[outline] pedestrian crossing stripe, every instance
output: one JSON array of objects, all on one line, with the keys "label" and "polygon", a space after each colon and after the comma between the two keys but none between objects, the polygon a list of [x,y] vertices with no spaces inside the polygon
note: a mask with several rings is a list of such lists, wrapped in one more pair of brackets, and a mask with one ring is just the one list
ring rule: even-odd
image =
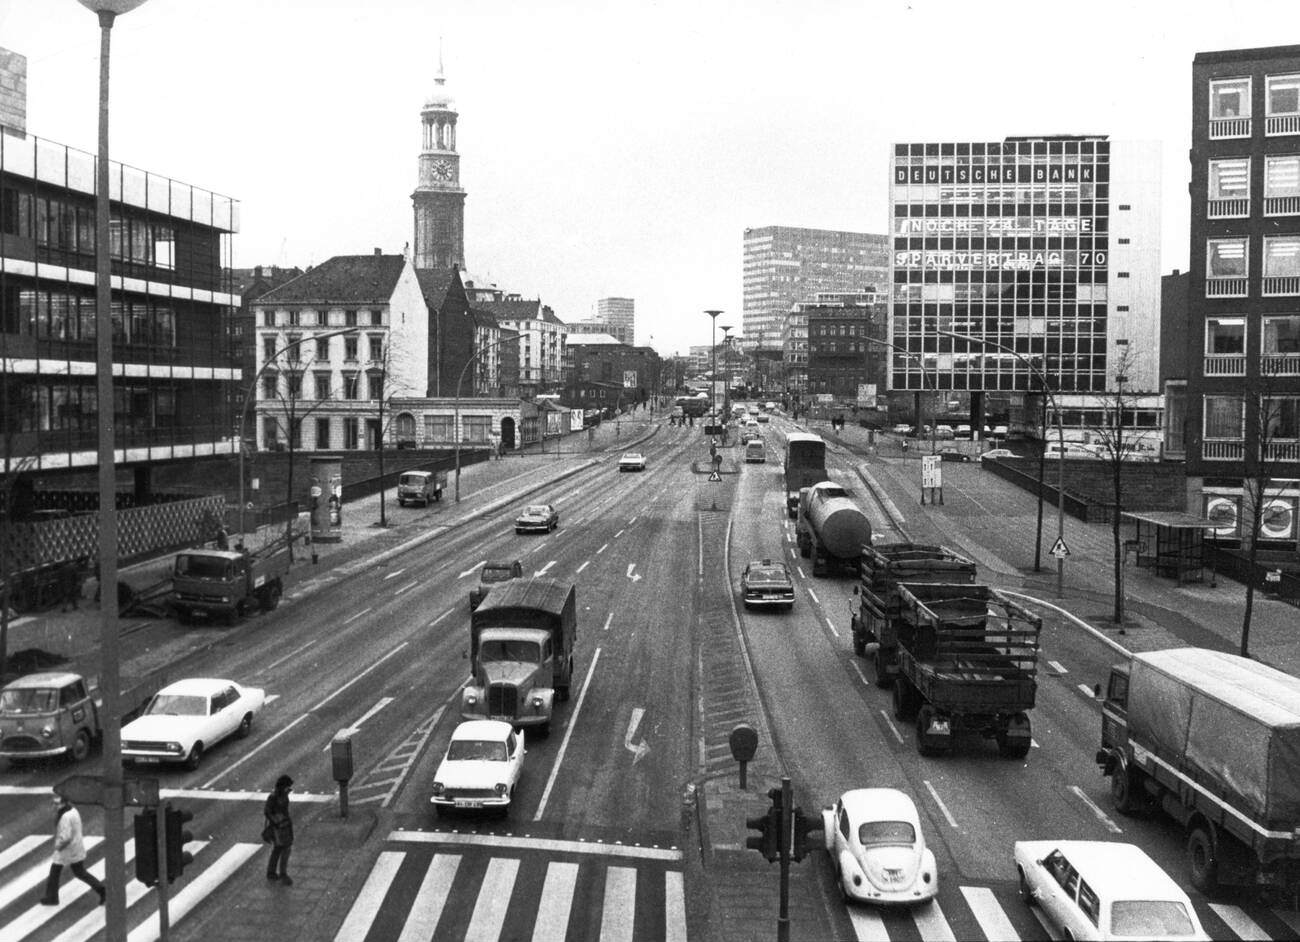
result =
[{"label": "pedestrian crossing stripe", "polygon": [[580,841],[538,838],[524,836],[434,831],[395,830],[388,835],[389,842],[423,843],[478,846],[524,850],[538,850],[548,852],[637,858],[679,863],[682,859],[681,849],[625,844],[615,844],[592,841]]}]

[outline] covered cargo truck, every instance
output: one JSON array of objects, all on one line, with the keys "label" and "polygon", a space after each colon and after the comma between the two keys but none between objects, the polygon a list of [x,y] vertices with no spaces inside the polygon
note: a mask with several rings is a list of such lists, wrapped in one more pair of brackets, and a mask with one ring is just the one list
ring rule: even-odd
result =
[{"label": "covered cargo truck", "polygon": [[915,719],[917,749],[924,756],[952,749],[955,732],[965,729],[996,740],[1001,756],[1023,759],[1031,747],[1031,725],[1026,712],[1034,706],[1041,619],[995,589],[986,585],[903,583],[898,585],[899,611],[896,620],[898,673],[893,685],[894,715],[901,720]]},{"label": "covered cargo truck", "polygon": [[1185,648],[1135,654],[1112,668],[1102,711],[1102,745],[1095,758],[1110,779],[1113,805],[1124,815],[1160,809],[1184,829],[1191,882],[1205,893],[1223,886],[1264,886],[1285,892],[1292,901],[1300,890],[1300,679],[1244,657],[1205,649]]},{"label": "covered cargo truck", "polygon": [[496,586],[471,615],[470,624],[472,678],[462,692],[461,716],[467,719],[494,719],[549,732],[555,701],[569,700],[573,669],[573,652],[576,630],[576,590],[572,582],[536,577],[528,579],[515,579]]},{"label": "covered cargo truck", "polygon": [[902,542],[861,546],[860,582],[856,592],[860,598],[859,609],[852,615],[851,623],[854,651],[859,656],[865,656],[868,644],[877,643],[874,659],[877,686],[888,688],[897,673],[897,635],[892,623],[899,611],[898,584],[903,583],[929,583],[972,584],[976,581],[977,569],[975,562],[945,546]]},{"label": "covered cargo truck", "polygon": [[813,576],[824,576],[831,572],[857,568],[862,546],[871,541],[871,527],[865,513],[856,505],[842,486],[830,481],[823,481],[800,491],[798,515],[796,525],[796,540],[802,558],[811,558]]}]

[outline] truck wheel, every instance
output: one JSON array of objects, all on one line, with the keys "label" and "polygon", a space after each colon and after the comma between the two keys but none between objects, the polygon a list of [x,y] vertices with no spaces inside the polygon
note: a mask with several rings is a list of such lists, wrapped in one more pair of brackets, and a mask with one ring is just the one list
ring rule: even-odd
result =
[{"label": "truck wheel", "polygon": [[1134,815],[1141,811],[1143,804],[1136,792],[1134,777],[1126,766],[1117,765],[1111,775],[1110,792],[1113,806],[1119,813],[1130,816]]},{"label": "truck wheel", "polygon": [[927,732],[935,711],[931,704],[923,704],[918,712],[916,722],[916,741],[918,753],[923,756],[933,756],[939,751],[928,745]]},{"label": "truck wheel", "polygon": [[1187,852],[1190,870],[1191,883],[1196,889],[1208,895],[1213,893],[1219,888],[1218,873],[1218,864],[1212,836],[1205,828],[1197,827],[1190,832],[1187,842]]},{"label": "truck wheel", "polygon": [[804,541],[800,540],[798,544],[801,557],[805,559],[811,557],[811,548],[809,544]]},{"label": "truck wheel", "polygon": [[247,616],[249,610],[247,600],[245,599],[240,599],[236,604],[234,612],[236,618],[241,619]]},{"label": "truck wheel", "polygon": [[198,769],[203,753],[203,746],[201,742],[196,742],[192,747],[185,761],[185,767],[192,771]]},{"label": "truck wheel", "polygon": [[915,712],[916,706],[913,699],[909,681],[900,676],[894,680],[892,697],[894,714],[896,719],[903,721],[911,719]]},{"label": "truck wheel", "polygon": [[279,580],[274,580],[267,589],[262,603],[265,611],[272,611],[276,609],[280,602],[282,594],[282,587]]},{"label": "truck wheel", "polygon": [[1030,739],[1024,738],[1009,738],[1004,732],[1000,731],[996,735],[996,739],[1000,756],[1012,759],[1022,759],[1026,757],[1031,747]]},{"label": "truck wheel", "polygon": [[86,759],[89,754],[91,745],[90,738],[87,732],[84,730],[78,730],[69,750],[70,758],[75,762],[80,762]]},{"label": "truck wheel", "polygon": [[[873,659],[875,678],[875,685],[879,688],[884,689],[894,685],[894,680],[888,671],[887,663],[884,655],[878,646]],[[865,651],[865,641],[862,646]]]}]

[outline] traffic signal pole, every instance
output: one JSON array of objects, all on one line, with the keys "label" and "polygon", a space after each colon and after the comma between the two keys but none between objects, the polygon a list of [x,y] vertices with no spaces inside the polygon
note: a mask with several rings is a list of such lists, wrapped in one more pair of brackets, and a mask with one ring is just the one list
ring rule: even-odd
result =
[{"label": "traffic signal pole", "polygon": [[790,934],[789,899],[789,886],[792,834],[791,822],[792,818],[791,812],[793,801],[791,779],[787,776],[783,776],[781,782],[780,826],[778,831],[780,875],[778,920],[777,927],[777,942],[789,942]]},{"label": "traffic signal pole", "polygon": [[159,927],[159,942],[167,942],[169,935],[169,876],[167,856],[167,820],[169,808],[168,802],[164,801],[157,807],[156,841],[157,867],[158,878],[157,887]]}]

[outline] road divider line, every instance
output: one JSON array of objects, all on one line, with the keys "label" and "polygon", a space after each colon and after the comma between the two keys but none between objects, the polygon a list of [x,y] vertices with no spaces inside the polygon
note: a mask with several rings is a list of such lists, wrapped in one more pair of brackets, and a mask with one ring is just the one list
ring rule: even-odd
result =
[{"label": "road divider line", "polygon": [[608,631],[612,622],[613,615],[612,611],[607,617],[602,630]]},{"label": "road divider line", "polygon": [[385,576],[383,581],[387,581],[401,575],[405,572],[405,568],[404,568],[393,571]]},{"label": "road divider line", "polygon": [[464,578],[477,572],[480,566],[484,565],[486,561],[484,560],[474,565],[473,567],[462,572],[456,577],[459,579]]},{"label": "road divider line", "polygon": [[419,580],[415,580],[394,591],[393,595],[399,595],[409,590],[419,584]]},{"label": "road divider line", "polygon": [[618,530],[614,536],[615,540],[616,539],[622,536],[625,531],[625,529],[620,529],[619,532]]},{"label": "road divider line", "polygon": [[403,641],[364,670],[309,709],[308,712],[315,712],[354,684],[358,682],[368,674],[379,667],[385,661],[401,651],[409,642]]},{"label": "road divider line", "polygon": [[367,608],[349,617],[342,623],[345,625],[349,624],[364,615],[372,611],[372,608]]},{"label": "road divider line", "polygon": [[1087,700],[1094,700],[1096,699],[1094,695],[1093,688],[1085,683],[1080,683],[1075,686],[1084,696]]},{"label": "road divider line", "polygon": [[1053,660],[1049,660],[1048,663],[1059,676],[1068,673],[1067,669],[1057,661]]},{"label": "road divider line", "polygon": [[1070,790],[1088,807],[1102,824],[1112,833],[1118,834],[1123,833],[1122,828],[1115,823],[1101,808],[1088,797],[1078,785],[1070,786]]},{"label": "road divider line", "polygon": [[632,526],[638,518],[635,515],[627,521],[627,526]]},{"label": "road divider line", "polygon": [[270,671],[299,654],[307,648],[316,643],[316,639],[312,639],[281,658],[262,668],[258,673],[265,673]]},{"label": "road divider line", "polygon": [[545,811],[553,787],[559,772],[582,706],[592,681],[602,648],[597,647],[594,651],[589,670],[578,699],[572,712],[559,750],[533,820],[540,821]]},{"label": "road divider line", "polygon": [[[354,733],[369,719],[396,699],[392,697],[382,697],[374,706],[353,723],[349,726],[340,731]],[[322,752],[328,752],[331,748],[333,743],[327,743]]]},{"label": "road divider line", "polygon": [[428,627],[432,627],[436,625],[451,614],[455,609],[453,608],[446,611],[429,623]]},{"label": "road divider line", "polygon": [[820,601],[814,591],[810,588],[806,588],[806,590],[815,603],[820,604]]},{"label": "road divider line", "polygon": [[[881,708],[880,712],[887,727],[897,740],[900,745],[904,742],[903,736],[885,710]],[[866,681],[865,675],[863,676],[864,684]]]},{"label": "road divider line", "polygon": [[601,546],[597,551],[597,555],[603,553],[608,547],[608,543]]},{"label": "road divider line", "polygon": [[305,720],[308,714],[301,714],[291,722],[240,758],[233,762],[218,774],[201,785],[201,789],[211,788],[215,783],[235,769],[255,756],[263,749],[275,742],[278,738],[291,730],[299,723]]},{"label": "road divider line", "polygon": [[579,574],[585,570],[590,563],[590,560],[586,560],[577,568],[575,574]]},{"label": "road divider line", "polygon": [[954,829],[959,829],[959,825],[942,800],[929,780],[923,780],[924,785],[931,795],[932,798],[949,824]]}]

